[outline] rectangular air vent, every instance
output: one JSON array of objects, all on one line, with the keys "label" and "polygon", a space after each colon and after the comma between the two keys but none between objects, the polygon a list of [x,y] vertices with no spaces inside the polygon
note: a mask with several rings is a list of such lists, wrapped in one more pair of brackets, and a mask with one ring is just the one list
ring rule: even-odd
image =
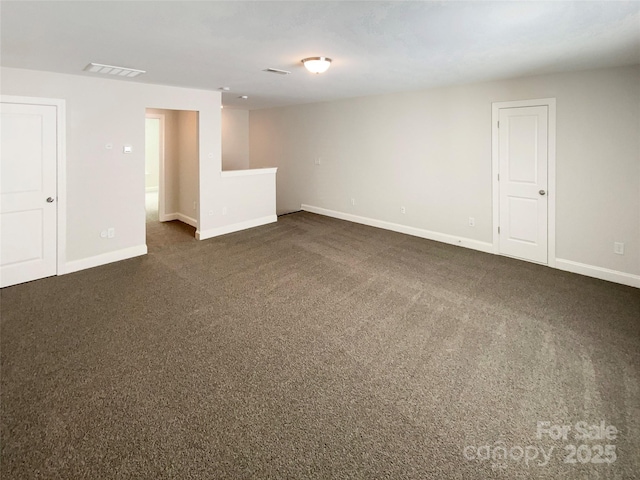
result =
[{"label": "rectangular air vent", "polygon": [[116,76],[132,78],[145,73],[147,71],[130,68],[106,65],[95,63],[89,63],[83,70],[93,73],[112,75]]},{"label": "rectangular air vent", "polygon": [[283,70],[272,68],[268,68],[262,71],[265,71],[263,72],[273,73],[281,75],[287,75],[291,73],[290,71]]}]

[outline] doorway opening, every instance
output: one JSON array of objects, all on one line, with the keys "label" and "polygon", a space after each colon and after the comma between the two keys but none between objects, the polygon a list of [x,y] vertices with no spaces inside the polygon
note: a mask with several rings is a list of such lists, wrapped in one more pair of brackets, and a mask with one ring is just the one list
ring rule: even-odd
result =
[{"label": "doorway opening", "polygon": [[195,233],[197,228],[199,187],[199,141],[198,132],[199,116],[197,111],[159,109],[147,108],[145,116],[145,179],[146,241],[148,250],[152,251],[169,246],[195,241]]}]

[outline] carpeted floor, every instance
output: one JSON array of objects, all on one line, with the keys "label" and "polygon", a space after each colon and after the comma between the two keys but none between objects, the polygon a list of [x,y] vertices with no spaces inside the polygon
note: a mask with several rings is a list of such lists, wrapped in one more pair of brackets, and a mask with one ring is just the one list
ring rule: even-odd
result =
[{"label": "carpeted floor", "polygon": [[146,242],[149,253],[170,246],[176,246],[179,244],[196,242],[195,236],[196,228],[177,220],[165,222],[159,222],[158,203],[158,192],[146,192],[145,198],[146,210]]},{"label": "carpeted floor", "polygon": [[[640,290],[509,259],[301,212],[280,218],[278,223],[205,241],[167,242],[143,257],[1,290],[2,479],[338,479],[637,478],[640,474]],[[618,431],[615,439],[576,439],[576,423],[613,425]],[[566,440],[536,435],[537,422],[571,427]]]}]

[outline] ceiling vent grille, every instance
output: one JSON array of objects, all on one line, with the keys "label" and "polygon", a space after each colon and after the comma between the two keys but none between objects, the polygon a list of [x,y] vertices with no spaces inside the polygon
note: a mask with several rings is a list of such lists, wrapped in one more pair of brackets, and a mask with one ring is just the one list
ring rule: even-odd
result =
[{"label": "ceiling vent grille", "polygon": [[272,68],[268,68],[262,71],[281,75],[287,75],[292,73],[289,71]]},{"label": "ceiling vent grille", "polygon": [[110,75],[120,77],[125,77],[132,78],[142,74],[146,73],[146,71],[137,69],[107,65],[95,63],[89,63],[84,69],[84,70],[92,73],[96,73]]}]

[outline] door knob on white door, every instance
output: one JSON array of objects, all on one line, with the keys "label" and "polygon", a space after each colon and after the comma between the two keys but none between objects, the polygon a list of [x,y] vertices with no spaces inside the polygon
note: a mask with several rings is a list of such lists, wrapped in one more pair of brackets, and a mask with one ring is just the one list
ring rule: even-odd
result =
[{"label": "door knob on white door", "polygon": [[54,198],[53,197],[49,197],[45,200],[49,203],[50,203],[54,202]]},{"label": "door knob on white door", "polygon": [[540,190],[539,193],[542,197],[543,196],[546,194],[545,190]]}]

